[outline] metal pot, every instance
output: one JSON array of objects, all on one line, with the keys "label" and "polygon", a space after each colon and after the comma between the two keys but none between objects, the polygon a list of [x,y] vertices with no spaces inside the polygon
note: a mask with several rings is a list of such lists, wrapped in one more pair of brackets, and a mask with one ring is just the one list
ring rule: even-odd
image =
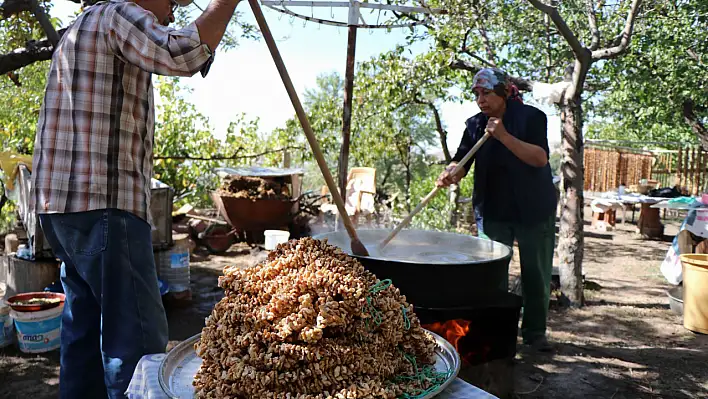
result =
[{"label": "metal pot", "polygon": [[678,315],[682,316],[684,311],[683,306],[683,287],[681,286],[672,288],[666,292],[669,298],[670,308],[672,312]]},{"label": "metal pot", "polygon": [[350,241],[346,231],[333,232],[316,235],[316,239],[325,239],[359,261],[365,268],[373,273],[380,279],[390,279],[393,283],[406,297],[408,302],[420,307],[436,308],[445,307],[461,307],[474,304],[480,296],[497,294],[506,291],[508,276],[508,263],[511,257],[511,249],[504,244],[490,240],[456,233],[417,230],[403,230],[385,247],[383,253],[377,253],[376,247],[387,235],[390,231],[382,229],[363,229],[356,232],[371,254],[367,257],[352,255]]}]

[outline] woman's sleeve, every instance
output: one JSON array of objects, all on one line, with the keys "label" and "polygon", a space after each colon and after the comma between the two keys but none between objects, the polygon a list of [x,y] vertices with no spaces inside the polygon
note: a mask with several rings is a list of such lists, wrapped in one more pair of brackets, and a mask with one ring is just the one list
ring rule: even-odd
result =
[{"label": "woman's sleeve", "polygon": [[550,154],[547,133],[547,117],[545,113],[539,110],[532,114],[530,122],[526,125],[529,130],[525,142],[541,147],[545,151],[547,156]]}]

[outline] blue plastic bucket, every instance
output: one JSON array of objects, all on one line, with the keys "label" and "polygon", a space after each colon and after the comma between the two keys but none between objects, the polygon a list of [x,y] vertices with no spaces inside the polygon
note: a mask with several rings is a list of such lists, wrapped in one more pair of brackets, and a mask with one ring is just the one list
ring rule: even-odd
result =
[{"label": "blue plastic bucket", "polygon": [[59,306],[45,310],[33,312],[20,312],[11,310],[10,314],[13,320],[17,334],[17,341],[19,349],[23,352],[28,353],[40,353],[55,350],[60,347],[61,317],[64,305],[63,303]]},{"label": "blue plastic bucket", "polygon": [[14,342],[14,330],[13,323],[12,319],[10,315],[10,307],[0,303],[0,348],[6,347]]}]

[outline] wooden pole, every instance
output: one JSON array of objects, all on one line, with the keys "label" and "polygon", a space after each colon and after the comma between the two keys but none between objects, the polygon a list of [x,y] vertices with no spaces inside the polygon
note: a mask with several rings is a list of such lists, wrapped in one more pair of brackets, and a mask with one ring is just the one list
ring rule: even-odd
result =
[{"label": "wooden pole", "polygon": [[697,153],[697,194],[701,194],[703,187],[702,188],[703,173],[703,152],[701,148],[698,148]]},{"label": "wooden pole", "polygon": [[606,189],[607,192],[617,185],[617,181],[619,177],[619,173],[621,173],[621,167],[622,155],[619,151],[615,151],[613,159],[614,166],[614,170],[612,175],[608,186]]},{"label": "wooden pole", "polygon": [[694,195],[698,194],[698,175],[699,177],[698,168],[698,161],[697,163],[698,158],[696,153],[696,149],[695,146],[691,152],[691,155],[693,163],[693,171],[690,173],[694,176],[691,180],[692,189],[691,191]]},{"label": "wooden pole", "polygon": [[685,152],[684,167],[684,171],[685,185],[687,188],[689,194],[690,192],[690,186],[689,188],[690,177],[689,173],[690,169],[690,149],[687,148]]},{"label": "wooden pole", "polygon": [[[437,186],[427,194],[415,209],[397,226],[394,229],[378,246],[378,250],[382,251],[385,246],[401,231],[401,229],[408,225],[414,216],[424,208],[430,200],[432,200],[440,189],[441,187]],[[462,170],[464,166],[474,155],[479,149],[490,137],[489,133],[485,133],[456,166],[450,174],[454,176]]]},{"label": "wooden pole", "polygon": [[344,87],[343,121],[342,128],[342,142],[340,152],[338,177],[340,192],[346,197],[346,191],[348,172],[348,166],[350,143],[353,94],[356,44],[357,34],[357,27],[354,25],[349,25],[348,30],[348,35],[346,65]]},{"label": "wooden pole", "polygon": [[598,170],[597,166],[598,162],[597,160],[598,156],[597,150],[593,149],[592,151],[591,174],[591,184],[590,191],[595,191],[595,189],[597,182],[597,176]]},{"label": "wooden pole", "polygon": [[683,152],[682,154],[683,149],[679,147],[679,150],[677,160],[677,166],[676,170],[677,176],[677,183],[679,187],[680,190],[682,186],[682,168]]},{"label": "wooden pole", "polygon": [[667,167],[669,178],[670,180],[666,183],[669,185],[673,187],[675,185],[673,174],[673,154],[669,152],[668,156]]},{"label": "wooden pole", "polygon": [[248,0],[253,12],[256,20],[262,33],[287,92],[295,109],[298,118],[302,126],[316,160],[338,210],[340,216],[343,220],[346,229],[350,237],[352,252],[357,255],[368,256],[368,252],[360,240],[346,210],[343,199],[331,174],[327,165],[323,154],[315,136],[306,114],[291,80],[273,37],[257,0]]}]

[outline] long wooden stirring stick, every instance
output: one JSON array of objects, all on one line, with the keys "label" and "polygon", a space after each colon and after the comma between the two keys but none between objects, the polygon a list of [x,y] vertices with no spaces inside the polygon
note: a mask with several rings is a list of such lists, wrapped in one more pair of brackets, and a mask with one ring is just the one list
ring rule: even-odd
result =
[{"label": "long wooden stirring stick", "polygon": [[249,3],[283,82],[309,143],[319,167],[339,212],[351,241],[351,247],[353,254],[361,256],[369,256],[367,249],[360,240],[346,210],[343,199],[326,164],[324,156],[320,148],[303,107],[295,90],[270,30],[257,0],[249,0]]},{"label": "long wooden stirring stick", "polygon": [[[436,186],[419,204],[377,247],[378,251],[382,251],[385,246],[406,226],[409,224],[413,217],[423,209],[435,196],[442,187]],[[489,133],[485,132],[485,133],[472,148],[456,166],[451,173],[452,175],[456,175],[472,157],[478,150],[489,138]]]}]

